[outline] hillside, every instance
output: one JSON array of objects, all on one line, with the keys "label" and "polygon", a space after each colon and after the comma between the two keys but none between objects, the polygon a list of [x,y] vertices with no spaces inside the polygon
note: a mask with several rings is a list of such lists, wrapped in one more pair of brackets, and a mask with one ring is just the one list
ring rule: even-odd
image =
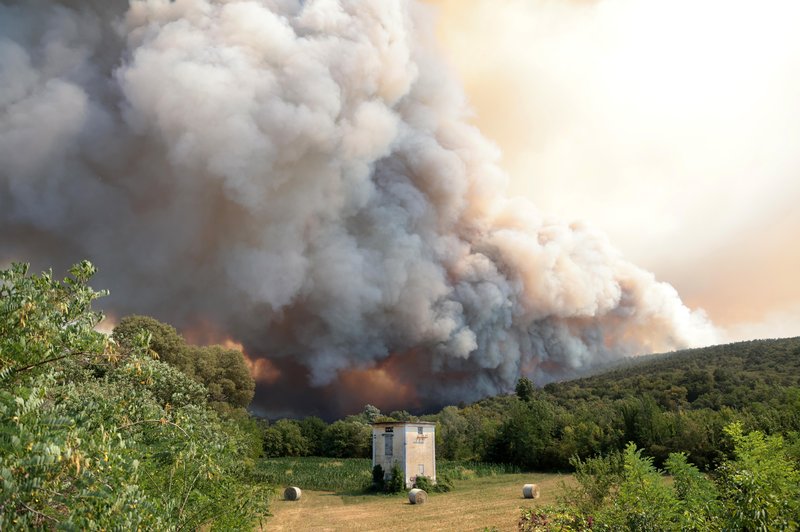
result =
[{"label": "hillside", "polygon": [[800,338],[750,341],[634,358],[618,363],[614,367],[593,376],[548,385],[538,390],[518,386],[518,394],[492,397],[461,408],[447,407],[437,414],[424,417],[438,422],[441,436],[437,441],[437,454],[448,458],[475,459],[512,463],[527,469],[568,469],[570,456],[586,457],[621,450],[629,442],[633,442],[660,465],[670,452],[686,452],[692,462],[703,468],[713,468],[731,449],[722,429],[734,421],[741,421],[746,429],[786,435],[790,441],[796,441],[800,426]]},{"label": "hillside", "polygon": [[546,385],[544,391],[560,404],[568,405],[578,400],[597,398],[612,400],[621,399],[627,396],[651,396],[664,406],[670,408],[689,406],[693,408],[709,408],[717,410],[722,407],[741,408],[753,403],[767,401],[773,398],[776,387],[800,386],[800,337],[782,339],[755,340],[632,358],[621,362],[611,369],[589,377]]}]

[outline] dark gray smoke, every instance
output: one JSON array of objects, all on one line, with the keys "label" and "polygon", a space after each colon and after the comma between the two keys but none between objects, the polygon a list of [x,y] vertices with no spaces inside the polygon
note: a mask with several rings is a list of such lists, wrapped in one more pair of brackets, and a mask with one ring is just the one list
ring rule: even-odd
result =
[{"label": "dark gray smoke", "polygon": [[86,257],[102,268],[96,287],[110,287],[109,310],[117,316],[136,311],[159,316],[191,334],[242,342],[262,379],[255,403],[264,411],[336,413],[368,400],[383,405],[415,407],[469,399],[508,390],[521,374],[543,382],[622,356],[712,341],[713,329],[702,316],[684,306],[674,289],[621,258],[602,235],[588,227],[550,219],[525,200],[505,197],[505,177],[497,165],[497,150],[466,122],[465,96],[434,52],[430,13],[419,5],[402,1],[177,0],[85,1],[0,1],[0,260],[25,260],[60,268]]}]

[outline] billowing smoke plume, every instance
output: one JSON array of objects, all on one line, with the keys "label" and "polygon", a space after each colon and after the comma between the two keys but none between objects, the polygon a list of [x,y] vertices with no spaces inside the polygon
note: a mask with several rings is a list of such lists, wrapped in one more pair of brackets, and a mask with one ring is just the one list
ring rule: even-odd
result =
[{"label": "billowing smoke plume", "polygon": [[526,200],[506,198],[496,149],[468,124],[464,95],[435,54],[429,11],[404,1],[292,0],[34,0],[0,5],[0,260],[26,260],[61,268],[85,256],[102,268],[95,285],[112,289],[108,304],[113,314],[148,313],[173,323],[189,334],[242,342],[261,381],[255,404],[265,411],[339,413],[369,401],[388,408],[411,408],[460,401],[509,390],[521,374],[543,382],[622,356],[712,341],[712,329],[702,316],[685,308],[674,289],[621,258],[602,235],[583,225],[550,220]]}]

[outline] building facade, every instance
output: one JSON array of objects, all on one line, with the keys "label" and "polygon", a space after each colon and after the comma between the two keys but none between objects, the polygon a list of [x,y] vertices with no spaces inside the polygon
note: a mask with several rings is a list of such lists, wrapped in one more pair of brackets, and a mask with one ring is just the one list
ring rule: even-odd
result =
[{"label": "building facade", "polygon": [[380,464],[388,478],[394,465],[398,464],[403,473],[406,487],[411,487],[418,475],[427,477],[436,483],[435,440],[435,423],[429,422],[382,422],[373,424],[372,437],[373,450],[372,459],[373,467]]}]

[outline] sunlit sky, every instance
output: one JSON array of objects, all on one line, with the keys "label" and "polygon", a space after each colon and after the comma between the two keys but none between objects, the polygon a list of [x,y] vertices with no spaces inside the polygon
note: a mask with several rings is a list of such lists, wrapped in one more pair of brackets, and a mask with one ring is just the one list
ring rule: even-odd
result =
[{"label": "sunlit sky", "polygon": [[474,123],[501,148],[512,191],[530,197],[543,211],[570,220],[584,220],[606,231],[625,256],[675,286],[688,305],[705,309],[727,340],[800,335],[800,30],[800,1],[631,0],[568,1],[544,0],[437,0],[439,37],[446,57],[463,82],[475,114]]}]

